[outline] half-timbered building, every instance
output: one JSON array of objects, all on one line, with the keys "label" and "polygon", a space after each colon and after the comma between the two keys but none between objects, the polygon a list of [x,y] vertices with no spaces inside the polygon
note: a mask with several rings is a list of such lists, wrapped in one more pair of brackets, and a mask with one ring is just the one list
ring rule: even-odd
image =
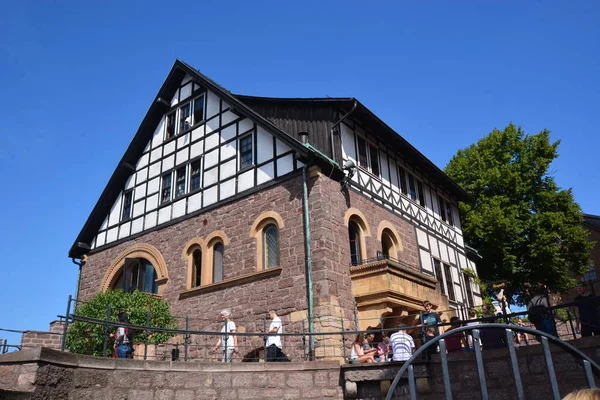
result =
[{"label": "half-timbered building", "polygon": [[86,260],[80,272],[77,297],[84,301],[99,291],[114,288],[142,290],[168,299],[176,315],[214,316],[222,308],[231,308],[235,318],[262,318],[269,308],[275,308],[285,321],[311,320],[307,326],[316,331],[332,326],[323,321],[344,319],[350,328],[356,320],[360,328],[391,326],[421,310],[422,301],[429,298],[438,310],[450,310],[465,318],[467,308],[481,303],[479,291],[471,277],[475,268],[466,251],[456,202],[469,200],[466,194],[436,166],[355,98],[266,98],[232,94],[185,63],[176,61],[68,254],[70,258]]}]

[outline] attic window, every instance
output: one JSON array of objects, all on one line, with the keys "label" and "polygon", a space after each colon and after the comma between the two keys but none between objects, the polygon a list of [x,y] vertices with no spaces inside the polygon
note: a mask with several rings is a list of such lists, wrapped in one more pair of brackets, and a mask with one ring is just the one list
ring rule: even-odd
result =
[{"label": "attic window", "polygon": [[252,166],[253,162],[253,136],[254,135],[250,134],[239,139],[240,168],[242,170]]},{"label": "attic window", "polygon": [[179,109],[179,133],[183,133],[194,127],[196,125],[204,121],[204,93],[202,95],[183,105]]},{"label": "attic window", "polygon": [[172,112],[166,116],[166,139],[169,139],[175,136],[176,113],[176,112]]},{"label": "attic window", "polygon": [[123,207],[121,221],[125,221],[130,219],[131,217],[132,204],[133,190],[124,193],[123,198]]}]

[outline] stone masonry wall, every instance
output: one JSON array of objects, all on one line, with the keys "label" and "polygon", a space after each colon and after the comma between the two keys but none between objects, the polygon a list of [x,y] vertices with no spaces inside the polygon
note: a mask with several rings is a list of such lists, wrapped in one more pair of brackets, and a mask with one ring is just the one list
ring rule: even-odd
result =
[{"label": "stone masonry wall", "polygon": [[[184,316],[190,316],[190,330],[219,330],[217,315],[222,308],[230,308],[239,331],[260,332],[265,328],[263,319],[268,308],[275,307],[281,317],[287,332],[300,332],[303,328],[300,320],[307,318],[307,304],[303,234],[302,177],[296,176],[284,182],[197,216],[90,255],[82,270],[79,300],[88,299],[97,292],[108,267],[119,254],[132,245],[140,243],[152,245],[161,253],[167,265],[168,279],[162,296],[171,303],[173,313],[181,318],[179,323],[183,327]],[[349,268],[348,228],[344,223],[345,212],[351,207],[358,208],[364,215],[372,233],[366,239],[367,257],[375,257],[382,244],[377,239],[377,227],[382,220],[391,222],[399,234],[403,249],[397,257],[416,269],[420,270],[414,227],[397,215],[354,192],[345,193],[340,190],[340,184],[319,173],[312,168],[309,181],[309,204],[313,269],[313,291],[315,302],[316,331],[340,331],[342,317],[345,329],[353,329],[354,305]],[[180,299],[180,295],[186,288],[188,261],[182,254],[185,245],[191,238],[204,237],[217,230],[223,230],[231,242],[225,247],[224,268],[224,280],[257,271],[255,239],[250,237],[250,228],[257,217],[264,211],[275,211],[283,218],[284,226],[280,231],[280,258],[281,274]],[[321,339],[320,343],[326,347],[320,355],[341,356],[341,342],[336,339]],[[192,338],[200,354],[216,338]],[[257,337],[247,341],[247,353],[260,347],[262,338]],[[290,338],[287,342],[294,343],[294,349],[288,353],[298,354],[300,343]],[[190,355],[194,359],[194,346]]]},{"label": "stone masonry wall", "polygon": [[21,347],[24,348],[45,347],[53,349],[61,349],[61,344],[64,324],[60,321],[54,321],[50,323],[50,332],[34,331],[25,331],[22,336],[21,341]]},{"label": "stone masonry wall", "polygon": [[0,397],[16,392],[29,393],[31,399],[50,400],[83,399],[102,399],[139,400],[158,399],[162,400],[239,399],[342,399],[343,395],[339,379],[339,364],[332,362],[288,363],[275,363],[213,364],[123,360],[91,357],[38,349],[36,353],[32,351],[0,355]]},{"label": "stone masonry wall", "polygon": [[[296,176],[284,182],[174,225],[148,233],[140,237],[90,255],[82,271],[79,299],[87,300],[98,291],[104,275],[113,260],[128,247],[138,243],[145,243],[154,246],[162,255],[168,268],[168,281],[165,286],[163,297],[170,302],[173,314],[179,317],[180,327],[184,326],[186,316],[190,317],[189,328],[195,330],[210,330],[215,331],[220,329],[218,314],[223,308],[230,308],[239,331],[262,332],[264,328],[264,318],[269,308],[275,308],[280,316],[288,333],[301,332],[303,326],[297,321],[306,315],[307,303],[305,276],[302,211],[302,177]],[[256,272],[256,242],[250,235],[251,226],[259,215],[266,211],[274,211],[280,215],[284,223],[279,233],[280,259],[282,274],[228,287],[216,288],[212,291],[181,298],[180,294],[187,289],[187,277],[188,261],[182,254],[186,242],[197,237],[204,238],[214,231],[223,230],[229,239],[229,244],[225,246],[224,259],[224,280]],[[213,346],[218,338],[193,338],[196,346]],[[257,336],[247,345],[246,352],[262,346],[262,337]],[[194,357],[195,348],[191,347],[189,356]]]}]

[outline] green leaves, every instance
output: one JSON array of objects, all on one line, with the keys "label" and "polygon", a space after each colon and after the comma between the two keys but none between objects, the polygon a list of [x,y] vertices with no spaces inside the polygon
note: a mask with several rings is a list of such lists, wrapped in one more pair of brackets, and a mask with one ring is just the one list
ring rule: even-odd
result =
[{"label": "green leaves", "polygon": [[[127,312],[131,324],[145,326],[147,311],[150,312],[150,327],[177,329],[175,318],[170,313],[168,301],[137,290],[130,295],[120,290],[113,290],[105,292],[101,292],[77,308],[75,314],[96,319],[106,320],[108,307],[111,306],[110,321],[117,322],[117,314],[122,311]],[[102,356],[105,334],[105,325],[76,321],[69,328],[66,340],[66,346],[71,352],[75,353]],[[163,343],[175,335],[167,333],[153,333],[149,332],[148,341],[152,344]],[[144,342],[144,332],[135,332],[135,343]],[[108,348],[110,353],[115,343],[112,338],[108,341]],[[114,328],[109,326],[109,333],[114,332]]]},{"label": "green leaves", "polygon": [[574,201],[571,190],[561,190],[548,173],[551,162],[558,157],[559,140],[551,144],[548,129],[534,135],[526,135],[521,128],[511,123],[502,130],[495,129],[488,135],[466,149],[459,150],[446,167],[445,172],[475,199],[475,204],[460,203],[463,231],[468,242],[484,257],[478,264],[479,273],[482,279],[489,282],[507,281],[505,292],[518,295],[518,301],[523,302],[528,286],[546,285],[551,291],[565,291],[575,283],[568,273],[578,274],[587,267],[591,245],[587,239],[587,233],[582,226],[583,218],[579,205]]}]

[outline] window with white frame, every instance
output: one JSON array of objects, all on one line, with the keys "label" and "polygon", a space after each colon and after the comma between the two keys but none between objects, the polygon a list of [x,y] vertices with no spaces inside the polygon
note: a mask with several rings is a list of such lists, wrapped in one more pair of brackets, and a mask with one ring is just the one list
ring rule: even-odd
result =
[{"label": "window with white frame", "polygon": [[203,94],[189,101],[167,114],[165,124],[165,140],[171,139],[173,137],[178,133],[183,133],[204,121],[204,115],[205,96]]},{"label": "window with white frame", "polygon": [[473,292],[471,284],[471,279],[472,279],[470,275],[466,273],[463,273],[464,280],[465,284],[467,301],[469,307],[474,307],[474,301]]},{"label": "window with white frame", "polygon": [[185,194],[185,190],[186,184],[185,186],[186,178],[186,168],[185,166],[176,170],[176,173],[175,198],[179,198]]},{"label": "window with white frame", "polygon": [[201,160],[198,160],[191,162],[190,171],[190,192],[192,192],[200,189],[201,179]]},{"label": "window with white frame", "polygon": [[376,176],[380,177],[379,155],[379,151],[376,145],[369,142],[364,138],[360,136],[357,136],[358,158],[359,166]]},{"label": "window with white frame", "polygon": [[174,111],[168,114],[167,113],[166,122],[166,134],[164,138],[169,139],[175,136],[176,132],[175,130],[176,128],[176,111]]},{"label": "window with white frame", "polygon": [[122,212],[121,221],[125,221],[130,219],[131,217],[132,206],[133,190],[128,190],[130,191],[125,192],[123,196],[123,207]]},{"label": "window with white frame", "polygon": [[171,200],[172,174],[171,172],[170,172],[166,174],[165,173],[162,177],[161,194],[161,203],[163,203],[167,202]]},{"label": "window with white frame", "polygon": [[439,203],[440,215],[443,221],[447,222],[449,225],[453,225],[453,216],[451,203],[449,201],[438,195]]},{"label": "window with white frame", "polygon": [[422,207],[426,207],[423,185],[422,181],[415,177],[414,175],[407,171],[403,167],[399,166],[398,171],[400,183],[400,188],[402,193],[406,195],[412,200],[419,203]]},{"label": "window with white frame", "polygon": [[443,263],[444,269],[447,286],[448,299],[452,301],[456,301],[454,289],[454,285],[451,272],[451,266],[447,264]]},{"label": "window with white frame", "polygon": [[434,269],[435,275],[440,285],[440,288],[443,295],[446,295],[446,288],[444,283],[444,279],[442,275],[442,270],[441,263],[438,259],[433,259]]},{"label": "window with white frame", "polygon": [[253,138],[252,134],[249,134],[239,139],[239,165],[240,163],[239,169],[242,170],[252,166],[253,164]]}]

